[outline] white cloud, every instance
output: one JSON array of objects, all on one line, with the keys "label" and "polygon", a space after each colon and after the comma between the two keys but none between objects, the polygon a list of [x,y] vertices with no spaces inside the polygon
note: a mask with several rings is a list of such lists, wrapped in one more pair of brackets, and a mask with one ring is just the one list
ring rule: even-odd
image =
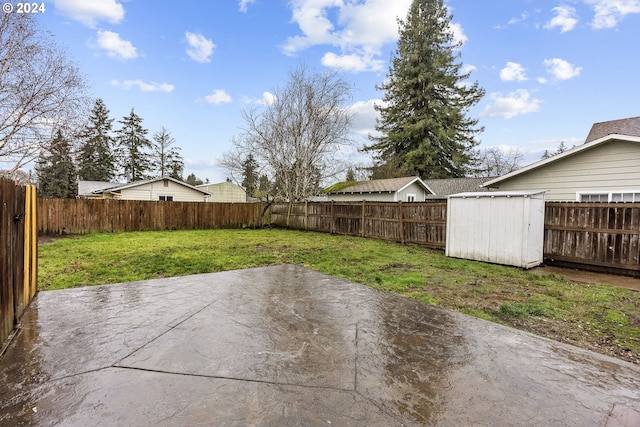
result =
[{"label": "white cloud", "polygon": [[554,7],[552,10],[556,12],[556,16],[549,21],[543,28],[552,29],[556,27],[560,27],[560,32],[562,33],[570,31],[574,29],[578,21],[576,17],[576,11],[574,7],[564,5],[566,6],[562,6]]},{"label": "white cloud", "polygon": [[542,101],[538,99],[532,98],[528,90],[521,89],[504,96],[497,93],[491,94],[491,104],[487,106],[481,114],[481,117],[500,117],[505,119],[509,119],[519,115],[537,112]]},{"label": "white cloud", "polygon": [[381,99],[372,99],[365,101],[359,101],[353,104],[348,107],[348,112],[353,114],[353,132],[356,134],[366,136],[377,133],[375,129],[376,119],[379,118],[379,114],[375,109],[374,105],[381,105],[385,102]]},{"label": "white cloud", "polygon": [[257,104],[267,106],[274,104],[277,100],[277,98],[272,92],[264,91],[261,98],[251,98],[243,95],[242,102],[246,104]]},{"label": "white cloud", "polygon": [[98,21],[106,21],[112,24],[120,23],[124,17],[125,13],[123,6],[116,0],[53,0],[55,6],[62,14],[83,24],[94,29]]},{"label": "white cloud", "polygon": [[383,69],[384,61],[378,59],[374,59],[371,55],[361,55],[357,54],[337,55],[332,52],[328,52],[322,57],[321,62],[324,66],[352,72],[373,71],[377,71]]},{"label": "white cloud", "polygon": [[500,71],[500,79],[503,81],[526,81],[527,79],[525,71],[521,64],[512,62],[507,62],[506,66]]},{"label": "white cloud", "polygon": [[398,0],[391,2],[387,0],[366,0],[355,2],[345,2],[341,0],[293,0],[291,4],[293,21],[298,24],[301,34],[288,38],[282,47],[284,54],[293,55],[302,50],[319,45],[328,45],[340,48],[340,53],[326,53],[322,61],[330,66],[339,67],[353,71],[363,71],[378,70],[382,62],[377,58],[381,55],[383,45],[397,41],[398,34],[397,17],[405,19],[411,0]]},{"label": "white cloud", "polygon": [[241,12],[246,13],[248,9],[248,5],[251,4],[255,3],[255,0],[240,0],[239,3],[239,9]]},{"label": "white cloud", "polygon": [[622,20],[626,15],[631,14],[640,13],[640,1],[636,0],[583,0],[584,3],[592,5],[595,13],[591,26],[595,29],[600,29],[615,28],[620,20]]},{"label": "white cloud", "polygon": [[111,31],[98,31],[97,34],[96,46],[101,49],[105,50],[107,55],[110,57],[124,60],[137,58],[138,56],[137,50],[130,41],[121,39],[119,34]]},{"label": "white cloud", "polygon": [[494,26],[493,28],[498,29],[504,29],[510,26],[515,25],[521,22],[527,21],[531,16],[535,15],[540,14],[541,10],[539,9],[534,9],[533,12],[526,11],[522,13],[519,17],[515,17],[508,20],[506,24],[499,24]]},{"label": "white cloud", "polygon": [[216,89],[209,95],[205,96],[206,102],[213,104],[231,103],[232,99],[231,97],[224,89]]},{"label": "white cloud", "polygon": [[211,61],[211,56],[216,45],[210,40],[205,37],[201,34],[192,33],[187,31],[185,34],[186,39],[189,46],[186,51],[187,55],[194,61],[202,63],[207,63]]},{"label": "white cloud", "polygon": [[547,67],[547,71],[554,77],[559,80],[567,80],[576,77],[581,73],[582,67],[577,67],[562,59],[558,58],[554,58],[550,59],[545,59],[543,63]]},{"label": "white cloud", "polygon": [[461,25],[457,23],[450,23],[449,31],[453,34],[453,43],[455,44],[459,43],[464,44],[468,41],[468,37],[465,34],[463,30]]},{"label": "white cloud", "polygon": [[273,104],[276,102],[277,98],[275,95],[268,91],[263,93],[262,99],[260,101],[261,104],[268,106]]},{"label": "white cloud", "polygon": [[137,87],[140,91],[145,92],[163,92],[168,93],[173,91],[175,86],[167,83],[147,83],[139,79],[133,80],[125,80],[121,82],[117,80],[111,80],[111,85],[121,87],[127,90],[131,89],[133,87]]}]

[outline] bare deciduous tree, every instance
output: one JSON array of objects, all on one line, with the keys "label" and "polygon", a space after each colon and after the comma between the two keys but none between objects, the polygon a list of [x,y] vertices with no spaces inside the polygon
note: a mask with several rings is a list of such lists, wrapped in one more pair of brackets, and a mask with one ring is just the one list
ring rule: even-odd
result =
[{"label": "bare deciduous tree", "polygon": [[480,152],[478,156],[478,168],[476,174],[479,177],[494,177],[501,176],[514,171],[520,168],[524,155],[518,147],[512,147],[506,151],[501,150],[499,147],[489,147]]},{"label": "bare deciduous tree", "polygon": [[70,131],[83,116],[81,112],[86,111],[88,105],[85,93],[85,82],[74,65],[54,43],[51,34],[38,28],[35,18],[28,14],[4,13],[0,16],[0,161],[10,173],[37,157],[40,147],[50,141],[55,129]]},{"label": "bare deciduous tree", "polygon": [[250,153],[260,166],[260,174],[266,174],[272,184],[271,197],[281,197],[289,201],[303,200],[317,193],[320,183],[343,172],[345,168],[338,159],[337,153],[343,144],[350,143],[350,130],[352,118],[345,105],[350,99],[350,84],[336,73],[310,73],[302,66],[289,72],[289,81],[285,87],[274,91],[276,101],[260,110],[243,111],[246,126],[243,133],[233,140],[234,149],[223,156],[219,163],[234,176],[241,177],[243,163]]}]

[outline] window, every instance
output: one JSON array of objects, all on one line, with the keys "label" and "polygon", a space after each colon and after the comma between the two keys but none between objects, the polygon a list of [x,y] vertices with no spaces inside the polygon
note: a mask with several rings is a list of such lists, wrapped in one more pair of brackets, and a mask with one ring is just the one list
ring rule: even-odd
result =
[{"label": "window", "polygon": [[580,194],[580,198],[579,201],[582,202],[608,202],[608,194],[604,193],[605,194]]},{"label": "window", "polygon": [[164,179],[163,182],[163,187],[169,187],[169,181],[168,179]]},{"label": "window", "polygon": [[406,197],[406,201],[409,202],[415,202],[416,196],[415,194],[409,193],[408,193]]},{"label": "window", "polygon": [[173,201],[173,196],[170,196],[160,195],[159,198],[160,201]]},{"label": "window", "polygon": [[611,191],[613,192],[593,193],[577,193],[577,200],[581,202],[640,202],[640,191]]}]

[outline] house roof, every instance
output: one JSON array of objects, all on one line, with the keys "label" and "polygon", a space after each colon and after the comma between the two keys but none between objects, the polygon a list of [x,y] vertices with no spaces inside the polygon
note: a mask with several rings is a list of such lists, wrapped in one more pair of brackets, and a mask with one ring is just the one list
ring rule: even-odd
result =
[{"label": "house roof", "polygon": [[533,163],[515,171],[494,179],[487,181],[482,186],[489,187],[512,178],[526,173],[535,169],[538,169],[552,163],[557,162],[582,152],[610,142],[615,140],[631,142],[640,144],[640,136],[632,136],[626,135],[610,134],[588,143],[586,143],[546,159]]},{"label": "house roof", "polygon": [[[78,181],[79,188],[78,195],[95,194],[100,194],[106,191],[114,194],[120,192],[125,189],[131,188],[163,180],[168,180],[180,185],[190,188],[194,190],[210,196],[211,193],[202,189],[197,188],[179,180],[167,176],[163,177],[160,177],[128,183],[112,183],[93,181]],[[82,182],[83,189],[94,187],[94,191],[84,192],[84,193],[80,191],[80,186]]]},{"label": "house roof", "polygon": [[97,181],[92,181],[78,180],[78,195],[83,196],[83,195],[98,194],[102,193],[105,189],[113,188],[124,184],[120,183]]},{"label": "house roof", "polygon": [[596,123],[594,123],[585,141],[586,144],[612,134],[635,136],[640,137],[640,117],[633,117],[631,118],[621,119]]},{"label": "house roof", "polygon": [[452,194],[467,192],[491,191],[490,189],[482,186],[482,184],[492,178],[450,178],[446,179],[433,179],[423,180],[426,184],[434,193],[433,198],[444,198]]},{"label": "house roof", "polygon": [[109,192],[114,193],[120,192],[121,190],[135,187],[159,181],[166,180],[171,181],[175,183],[202,193],[205,195],[211,196],[211,193],[205,190],[198,188],[179,180],[175,179],[171,177],[164,176],[151,179],[138,181],[125,184],[119,186],[108,190]]},{"label": "house roof", "polygon": [[[435,194],[419,177],[403,177],[401,178],[395,178],[374,180],[362,181],[350,183],[343,183],[347,185],[342,187],[342,183],[337,183],[327,189],[326,194],[361,194],[365,193],[369,194],[374,193],[392,193],[400,191],[412,184],[417,183],[430,193]],[[337,190],[331,190],[334,188],[341,188]]]}]

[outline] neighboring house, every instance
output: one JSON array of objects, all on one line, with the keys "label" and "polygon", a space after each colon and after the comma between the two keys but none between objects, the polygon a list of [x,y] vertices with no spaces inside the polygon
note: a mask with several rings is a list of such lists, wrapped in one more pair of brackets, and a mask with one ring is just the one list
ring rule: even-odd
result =
[{"label": "neighboring house", "polygon": [[199,185],[196,187],[212,194],[208,201],[211,202],[247,202],[246,190],[241,186],[229,181],[220,183]]},{"label": "neighboring house", "polygon": [[125,185],[124,183],[118,183],[98,181],[88,181],[78,180],[78,198],[95,199],[102,199],[103,195],[102,193],[104,190],[116,187],[116,186]]},{"label": "neighboring house", "polygon": [[395,202],[399,201],[412,202],[425,201],[428,195],[432,195],[433,191],[418,177],[406,177],[402,178],[397,178],[374,180],[355,182],[343,182],[335,184],[324,191],[329,200],[338,201],[376,201]]},{"label": "neighboring house", "polygon": [[493,190],[482,186],[489,178],[450,178],[446,179],[427,179],[422,181],[435,193],[427,196],[427,199],[444,199],[448,196],[454,194],[470,192],[480,192],[489,191]]},{"label": "neighboring house", "polygon": [[206,202],[211,195],[208,191],[194,187],[183,182],[170,177],[161,177],[153,179],[145,180],[129,183],[109,183],[93,181],[78,181],[78,197],[83,198],[118,199],[125,200],[144,200]]},{"label": "neighboring house", "polygon": [[[483,186],[502,190],[546,190],[545,199],[549,201],[611,201],[640,202],[640,117],[594,124],[585,143],[559,154],[524,167],[518,170],[486,182]],[[633,135],[621,134],[615,132],[627,132]]]}]

